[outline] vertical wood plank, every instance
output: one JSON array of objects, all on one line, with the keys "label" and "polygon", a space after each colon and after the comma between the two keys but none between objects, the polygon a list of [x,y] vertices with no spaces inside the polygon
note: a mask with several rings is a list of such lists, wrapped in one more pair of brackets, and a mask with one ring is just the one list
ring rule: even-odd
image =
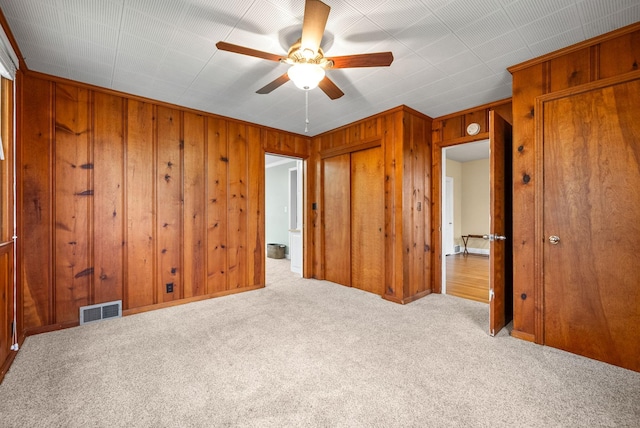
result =
[{"label": "vertical wood plank", "polygon": [[206,158],[205,151],[205,117],[192,113],[184,112],[184,221],[184,298],[202,295],[206,293],[206,250],[207,246],[206,219],[206,167],[205,162]]},{"label": "vertical wood plank", "polygon": [[266,243],[264,242],[265,230],[265,154],[261,142],[261,129],[256,127],[247,127],[247,163],[248,167],[247,186],[247,281],[244,286],[256,286],[265,285],[265,275],[264,264]]},{"label": "vertical wood plank", "polygon": [[545,92],[544,75],[544,64],[540,64],[514,74],[513,79],[514,96],[513,101],[513,126],[517,133],[513,141],[513,265],[514,273],[513,278],[514,308],[513,331],[515,336],[533,338],[535,334],[535,316],[536,298],[534,294],[534,284],[535,270],[534,261],[535,185],[537,178],[534,171],[536,150],[535,135],[535,98]]},{"label": "vertical wood plank", "polygon": [[463,116],[455,116],[441,121],[441,133],[443,141],[455,139],[466,135]]},{"label": "vertical wood plank", "polygon": [[387,241],[385,257],[387,261],[385,276],[386,280],[384,297],[393,301],[402,302],[403,297],[407,291],[405,271],[405,243],[408,239],[405,235],[403,224],[404,195],[403,190],[403,171],[404,167],[403,150],[403,123],[401,114],[394,113],[385,117],[385,138],[383,142],[385,150],[385,176],[386,184],[385,189],[386,225]]},{"label": "vertical wood plank", "polygon": [[295,136],[295,152],[299,157],[307,159],[310,154],[311,146],[311,139],[299,136]]},{"label": "vertical wood plank", "polygon": [[155,252],[156,245],[155,218],[155,158],[154,137],[155,121],[153,105],[135,100],[127,100],[127,137],[125,146],[126,166],[126,213],[127,219],[126,232],[125,289],[123,305],[125,309],[142,307],[156,303],[156,286],[157,282]]},{"label": "vertical wood plank", "polygon": [[94,178],[94,275],[95,286],[94,293],[94,304],[123,299],[123,260],[124,210],[123,201],[124,187],[123,183],[124,177],[123,159],[124,155],[124,103],[122,97],[96,92],[94,96],[93,143],[93,163],[80,167],[93,170]]},{"label": "vertical wood plank", "polygon": [[370,149],[358,151],[351,154],[351,248],[351,286],[380,295],[384,293],[384,268],[385,264],[384,249],[384,170],[383,153],[381,147],[375,147]]},{"label": "vertical wood plank", "polygon": [[[13,315],[14,311],[13,304],[13,244],[9,243],[0,247],[0,321],[3,325],[11,327],[13,320]],[[3,368],[5,362],[11,353],[12,337],[12,333],[11,328],[2,328],[0,331],[0,368]],[[0,381],[4,375],[4,370],[0,370]]]},{"label": "vertical wood plank", "polygon": [[349,286],[351,286],[351,238],[350,211],[351,207],[350,194],[351,185],[350,180],[350,154],[323,159],[323,200],[322,219],[324,259],[324,271],[326,280]]},{"label": "vertical wood plank", "polygon": [[395,141],[396,136],[392,118],[386,116],[382,118],[382,129],[384,129],[383,139],[384,163],[384,189],[385,223],[385,285],[384,294],[385,298],[393,298],[396,294],[396,282],[394,276],[396,265],[397,254],[395,250],[395,243],[396,239],[395,230],[395,184],[396,179],[394,158]]},{"label": "vertical wood plank", "polygon": [[19,184],[18,203],[20,216],[18,216],[19,232],[22,242],[20,246],[21,272],[22,317],[23,327],[27,330],[52,324],[53,289],[52,228],[54,224],[52,216],[52,195],[53,123],[53,84],[48,81],[24,75],[21,98],[21,112],[18,135],[19,141],[17,156],[17,172]]},{"label": "vertical wood plank", "polygon": [[411,218],[409,223],[403,227],[410,227],[411,239],[409,263],[409,293],[402,298],[407,299],[413,299],[430,289],[431,284],[428,272],[428,268],[431,252],[428,237],[428,232],[430,205],[429,196],[430,192],[429,175],[426,165],[427,153],[431,150],[427,140],[427,121],[419,119],[411,114],[405,114],[405,145],[409,151],[405,153],[405,158],[411,163],[405,167],[405,173],[410,184],[411,194]]},{"label": "vertical wood plank", "polygon": [[305,260],[310,260],[312,257],[312,277],[318,279],[324,279],[325,275],[324,266],[324,259],[323,257],[324,251],[322,217],[324,206],[322,195],[322,162],[319,153],[321,143],[320,139],[314,139],[311,144],[312,145],[310,158],[308,162],[308,173],[307,175],[310,179],[306,190],[309,196],[307,204],[307,211],[308,215],[306,221],[311,224],[312,229],[310,238],[313,240],[308,244],[309,251],[306,247]]},{"label": "vertical wood plank", "polygon": [[207,212],[207,294],[227,290],[228,264],[227,234],[228,222],[228,167],[229,163],[228,154],[227,122],[220,119],[208,118],[207,123]]},{"label": "vertical wood plank", "polygon": [[581,50],[569,53],[565,55],[555,58],[550,61],[550,83],[552,92],[584,84],[590,82],[591,70],[590,49],[586,48]]},{"label": "vertical wood plank", "polygon": [[433,177],[433,171],[431,170],[433,145],[431,139],[432,134],[429,131],[432,122],[430,120],[425,122],[424,137],[425,138],[423,148],[424,152],[423,163],[424,176],[423,215],[424,220],[423,223],[424,230],[422,232],[425,238],[425,252],[424,270],[425,274],[424,287],[424,292],[432,292],[433,288],[433,263],[434,243],[432,240],[432,228],[433,220],[431,216],[432,212],[431,208],[433,204],[433,196],[431,193]]},{"label": "vertical wood plank", "polygon": [[229,123],[229,145],[228,220],[228,289],[234,289],[244,287],[247,282],[247,232],[247,184],[248,180],[247,157],[247,126],[235,123]]},{"label": "vertical wood plank", "polygon": [[599,55],[599,78],[604,79],[640,69],[640,30],[604,41],[600,44]]},{"label": "vertical wood plank", "polygon": [[55,94],[55,196],[55,323],[63,323],[79,321],[79,307],[91,304],[90,288],[94,270],[91,259],[90,248],[90,216],[93,193],[91,171],[81,166],[92,163],[90,156],[89,90],[69,85],[57,84]]},{"label": "vertical wood plank", "polygon": [[[181,252],[182,226],[182,158],[181,123],[181,112],[167,107],[159,106],[157,110],[157,195],[156,202],[157,206],[158,268],[158,302],[164,302],[180,299],[182,295],[182,256]],[[167,292],[167,284],[172,284],[173,292]]]}]

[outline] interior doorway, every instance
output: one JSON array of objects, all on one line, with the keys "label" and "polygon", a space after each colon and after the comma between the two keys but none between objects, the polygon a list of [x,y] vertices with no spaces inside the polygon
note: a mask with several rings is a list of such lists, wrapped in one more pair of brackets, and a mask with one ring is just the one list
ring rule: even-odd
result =
[{"label": "interior doorway", "polygon": [[[471,181],[489,181],[489,226],[487,232],[482,232],[487,226],[475,226],[479,230],[468,230],[459,234],[463,243],[460,249],[465,253],[470,253],[469,248],[472,238],[476,240],[475,246],[484,240],[488,241],[489,265],[489,332],[492,337],[513,319],[513,235],[512,230],[513,190],[512,151],[513,141],[511,124],[496,111],[489,110],[488,124],[489,160],[489,179],[472,179]],[[433,175],[434,185],[434,209],[433,214],[437,219],[433,231],[436,238],[434,242],[436,258],[439,262],[434,268],[441,271],[434,278],[434,291],[449,294],[447,288],[447,258],[443,250],[443,222],[442,207],[444,200],[446,177],[451,171],[447,164],[447,151],[467,142],[459,139],[435,144],[433,149],[434,157],[438,162],[434,164],[434,170],[439,171]],[[473,213],[481,218],[487,214]],[[466,244],[467,252],[463,251]],[[482,253],[487,251],[480,248]]]},{"label": "interior doorway", "polygon": [[480,237],[490,234],[490,158],[489,139],[442,148],[442,226],[442,293],[485,303],[489,303],[489,242]]},{"label": "interior doorway", "polygon": [[[270,154],[265,154],[265,237],[267,258],[278,259],[290,265],[290,270],[299,276],[303,276],[304,247],[303,242],[303,214],[304,186],[303,159]],[[267,269],[270,263],[266,263]]]}]

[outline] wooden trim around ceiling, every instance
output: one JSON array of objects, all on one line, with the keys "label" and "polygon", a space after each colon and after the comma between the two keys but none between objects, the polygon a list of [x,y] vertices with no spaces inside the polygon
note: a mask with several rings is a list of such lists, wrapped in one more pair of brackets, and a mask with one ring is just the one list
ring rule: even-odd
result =
[{"label": "wooden trim around ceiling", "polygon": [[[442,116],[437,117],[432,120],[436,121],[440,121],[448,119],[454,117],[462,116],[469,113],[474,113],[484,109],[491,109],[497,106],[501,106],[508,103],[512,102],[512,98],[511,97],[477,106],[475,106],[465,110],[459,111]],[[474,137],[478,137],[477,135]]]},{"label": "wooden trim around ceiling", "polygon": [[359,151],[382,146],[382,140],[378,137],[377,137],[369,141],[366,141],[360,144],[354,145],[342,146],[330,149],[325,150],[320,152],[321,159],[324,159],[345,154]]},{"label": "wooden trim around ceiling", "polygon": [[401,105],[390,109],[373,115],[356,120],[350,123],[337,128],[335,128],[314,136],[313,138],[320,138],[326,135],[349,128],[356,124],[371,120],[376,118],[388,115],[399,112],[408,112],[413,114],[419,117],[424,118],[432,122],[434,119],[427,115],[411,108],[405,105]]},{"label": "wooden trim around ceiling", "polygon": [[513,73],[544,62],[567,55],[569,53],[590,47],[608,40],[614,39],[628,33],[640,30],[640,22],[635,23],[593,38],[588,39],[584,41],[532,59],[512,66],[507,68],[508,72]]},{"label": "wooden trim around ceiling", "polygon": [[24,71],[28,71],[28,67],[24,61],[23,56],[19,48],[16,40],[12,32],[4,14],[0,8],[0,24],[4,30],[15,52],[18,57],[19,62],[18,66],[20,70]]},{"label": "wooden trim around ceiling", "polygon": [[267,131],[274,131],[280,133],[287,134],[308,139],[312,139],[307,135],[295,133],[250,122],[224,116],[210,112],[195,109],[180,105],[149,98],[98,86],[65,78],[34,71],[28,70],[25,74],[32,77],[39,78],[52,82],[66,84],[128,99],[178,110],[215,118],[248,126],[258,127]]}]

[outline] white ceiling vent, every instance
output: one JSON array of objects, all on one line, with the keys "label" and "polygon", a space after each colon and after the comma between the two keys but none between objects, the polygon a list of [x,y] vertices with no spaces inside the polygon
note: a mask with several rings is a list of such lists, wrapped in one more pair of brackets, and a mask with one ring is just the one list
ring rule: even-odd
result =
[{"label": "white ceiling vent", "polygon": [[86,324],[91,322],[114,318],[118,318],[122,316],[122,300],[109,302],[93,305],[80,307],[80,325]]}]

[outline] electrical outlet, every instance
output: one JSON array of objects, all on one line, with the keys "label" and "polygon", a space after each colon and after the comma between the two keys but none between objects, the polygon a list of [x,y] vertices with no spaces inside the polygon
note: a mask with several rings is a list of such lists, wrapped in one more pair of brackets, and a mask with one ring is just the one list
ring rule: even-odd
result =
[{"label": "electrical outlet", "polygon": [[174,289],[174,283],[166,283],[166,292],[169,293],[173,293]]}]

